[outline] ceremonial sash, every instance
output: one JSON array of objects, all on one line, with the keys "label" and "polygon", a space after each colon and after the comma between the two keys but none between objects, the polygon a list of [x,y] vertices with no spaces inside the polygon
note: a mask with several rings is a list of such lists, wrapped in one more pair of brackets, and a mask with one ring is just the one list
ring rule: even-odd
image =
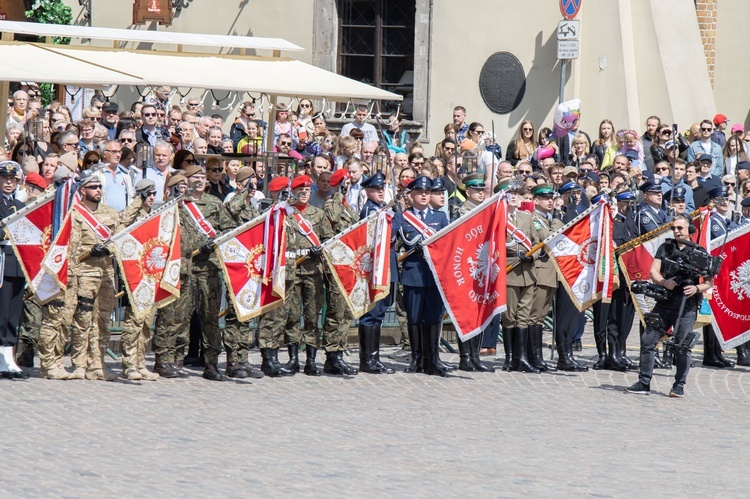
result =
[{"label": "ceremonial sash", "polygon": [[418,231],[425,239],[435,234],[437,232],[427,225],[416,215],[409,211],[405,211],[401,214],[403,214],[404,219]]},{"label": "ceremonial sash", "polygon": [[[286,245],[284,237],[284,217],[287,217],[289,206],[285,204],[277,204],[271,207],[266,216],[266,220],[264,226],[264,248],[267,250],[272,249],[274,255],[284,255]],[[275,259],[270,265],[267,262],[263,269],[263,278],[274,278],[278,272],[280,267],[285,265],[285,255],[279,259]]]},{"label": "ceremonial sash", "polygon": [[91,228],[99,239],[106,242],[111,236],[111,230],[99,221],[90,210],[80,203],[75,203],[74,207],[79,213],[83,219]]},{"label": "ceremonial sash", "polygon": [[389,220],[385,210],[380,210],[376,220],[373,254],[372,263],[373,261],[372,282],[375,287],[383,287],[388,286],[390,278],[389,272],[390,266],[389,249],[390,251],[390,236],[388,236],[389,226]]},{"label": "ceremonial sash", "polygon": [[507,234],[513,238],[518,244],[520,244],[526,248],[526,250],[531,250],[532,244],[528,236],[511,222],[510,220],[507,220],[506,225]]},{"label": "ceremonial sash", "polygon": [[294,217],[297,222],[298,226],[298,231],[304,236],[305,236],[312,245],[312,246],[317,247],[321,245],[320,240],[317,235],[314,231],[312,224],[307,220],[299,213],[295,211]]},{"label": "ceremonial sash", "polygon": [[185,201],[184,204],[189,215],[195,223],[199,230],[206,236],[211,238],[216,237],[217,233],[210,223],[207,221],[198,207],[193,201]]}]

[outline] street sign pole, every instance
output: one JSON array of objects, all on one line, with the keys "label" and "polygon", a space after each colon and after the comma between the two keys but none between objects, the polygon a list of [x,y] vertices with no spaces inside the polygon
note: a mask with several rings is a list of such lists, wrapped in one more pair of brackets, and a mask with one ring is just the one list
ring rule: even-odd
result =
[{"label": "street sign pole", "polygon": [[567,59],[562,59],[561,62],[560,86],[559,93],[559,104],[562,104],[564,101],[564,97],[565,77],[566,73]]},{"label": "street sign pole", "polygon": [[560,84],[559,97],[559,103],[564,102],[564,90],[566,73],[568,60],[578,58],[579,54],[580,21],[574,20],[563,20],[558,23],[557,36],[557,57],[561,62]]}]

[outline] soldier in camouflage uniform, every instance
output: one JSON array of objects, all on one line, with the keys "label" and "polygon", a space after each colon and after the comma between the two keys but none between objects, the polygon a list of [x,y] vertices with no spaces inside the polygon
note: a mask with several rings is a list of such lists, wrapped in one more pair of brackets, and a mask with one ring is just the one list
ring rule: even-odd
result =
[{"label": "soldier in camouflage uniform", "polygon": [[330,223],[322,210],[308,204],[311,191],[312,182],[309,176],[301,175],[294,178],[291,185],[292,194],[295,199],[293,216],[295,221],[295,229],[299,232],[297,257],[306,256],[307,258],[297,266],[295,280],[295,291],[303,312],[303,326],[301,330],[298,321],[287,332],[287,343],[290,357],[287,368],[295,372],[299,371],[298,353],[300,344],[306,344],[306,361],[303,373],[318,377],[321,373],[315,363],[319,340],[318,315],[322,308],[324,283],[323,266],[321,259],[322,251],[319,245],[315,245],[311,240],[314,236],[305,234],[304,220],[310,224],[315,235],[321,243],[333,235]]},{"label": "soldier in camouflage uniform", "polygon": [[[168,306],[158,309],[154,332],[153,342],[155,357],[155,371],[163,378],[186,378],[191,375],[182,367],[189,340],[189,323],[193,308],[193,297],[191,285],[192,273],[192,253],[206,243],[207,237],[199,232],[185,207],[184,202],[180,202],[179,215],[181,230],[180,244],[181,254],[180,279],[180,296]],[[187,178],[180,174],[173,174],[166,183],[167,191],[165,195],[166,199],[174,198],[186,192],[188,187]]]},{"label": "soldier in camouflage uniform", "polygon": [[74,288],[77,296],[77,305],[74,312],[71,333],[71,358],[75,371],[70,375],[70,379],[83,379],[112,381],[117,377],[105,368],[103,362],[102,335],[108,336],[108,331],[102,331],[98,321],[101,316],[110,317],[114,309],[115,300],[114,277],[114,264],[109,251],[103,244],[105,238],[104,231],[94,229],[105,225],[113,236],[121,227],[117,211],[101,202],[103,186],[97,177],[92,175],[81,181],[80,191],[82,196],[81,204],[93,215],[93,219],[87,219],[82,211],[75,209],[71,212],[72,223],[68,252],[69,261],[68,286]]},{"label": "soldier in camouflage uniform", "polygon": [[[193,258],[193,288],[196,298],[197,311],[202,318],[202,335],[205,365],[203,376],[206,380],[222,381],[225,379],[218,369],[218,357],[221,352],[222,344],[222,339],[218,324],[221,301],[221,270],[213,241],[210,237],[207,242],[199,248],[200,254]],[[199,210],[205,220],[216,231],[220,226],[220,218],[223,207],[222,202],[215,196],[209,195],[206,191],[208,182],[201,166],[194,165],[185,169],[185,174],[192,189],[191,201]]]},{"label": "soldier in camouflage uniform", "polygon": [[[238,318],[227,287],[227,313],[225,317],[225,327],[223,337],[227,358],[226,375],[235,378],[250,378],[258,379],[263,377],[263,373],[250,365],[248,352],[251,340],[251,331],[248,323],[241,323]],[[254,170],[250,167],[244,167],[239,170],[236,177],[237,189],[232,196],[225,201],[225,209],[221,211],[220,230],[225,231],[231,230],[258,217],[260,213],[252,206],[251,201],[256,189],[256,182]]]},{"label": "soldier in camouflage uniform", "polygon": [[[344,352],[348,349],[348,334],[350,325],[353,319],[350,309],[338,285],[334,282],[334,278],[326,266],[327,287],[326,292],[328,306],[323,326],[323,341],[326,354],[326,361],[324,365],[324,372],[328,374],[341,375],[352,375],[357,374],[358,370],[346,362],[343,357]],[[323,210],[330,223],[334,234],[339,234],[358,221],[358,214],[346,203],[345,196],[349,172],[345,169],[339,169],[335,173],[323,172],[319,176],[330,175],[330,185],[335,191],[330,199],[326,201]]]},{"label": "soldier in camouflage uniform", "polygon": [[[285,231],[287,238],[285,293],[286,299],[282,305],[260,316],[258,324],[259,334],[259,346],[263,360],[261,367],[264,374],[270,377],[291,376],[296,373],[280,363],[278,359],[278,351],[284,339],[285,330],[296,322],[298,325],[301,312],[297,294],[295,290],[296,258],[298,248],[297,243],[298,238],[303,237],[296,231],[296,223],[293,217],[287,216],[285,220]],[[277,177],[270,182],[268,187],[269,193],[276,202],[281,202],[279,194],[288,187],[290,181],[289,177]]]},{"label": "soldier in camouflage uniform", "polygon": [[[123,325],[121,335],[121,353],[123,373],[123,377],[131,381],[148,380],[155,380],[159,378],[159,374],[153,373],[146,368],[145,361],[146,346],[151,337],[151,327],[154,316],[154,311],[139,319],[135,316],[129,303],[125,308]],[[138,220],[148,217],[151,211],[156,195],[155,182],[150,179],[140,179],[135,186],[136,198],[120,215],[120,220],[123,226],[128,227]]]}]

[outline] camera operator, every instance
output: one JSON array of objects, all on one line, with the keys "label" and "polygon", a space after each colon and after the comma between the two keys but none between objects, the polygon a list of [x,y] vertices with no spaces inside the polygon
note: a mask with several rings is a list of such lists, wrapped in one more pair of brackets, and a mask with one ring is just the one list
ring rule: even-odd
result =
[{"label": "camera operator", "polygon": [[[676,215],[673,224],[674,241],[668,240],[658,248],[650,271],[651,280],[657,285],[666,288],[669,292],[666,299],[658,300],[651,313],[659,316],[663,322],[663,327],[648,325],[641,339],[640,365],[638,382],[625,389],[626,393],[649,394],[654,365],[655,346],[670,327],[674,326],[674,336],[676,364],[675,382],[669,394],[670,397],[683,397],[684,386],[691,362],[691,350],[693,342],[687,337],[692,334],[703,292],[711,287],[713,281],[709,279],[700,284],[698,278],[684,276],[665,278],[665,259],[675,257],[668,254],[668,247],[676,247],[681,253],[686,247],[685,240],[689,239],[689,228],[692,223],[688,215]],[[684,307],[680,307],[685,296]]]}]

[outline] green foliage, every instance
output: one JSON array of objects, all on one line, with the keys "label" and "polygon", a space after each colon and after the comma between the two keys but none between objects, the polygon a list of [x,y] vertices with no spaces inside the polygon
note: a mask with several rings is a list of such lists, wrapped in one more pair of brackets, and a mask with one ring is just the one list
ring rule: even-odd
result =
[{"label": "green foliage", "polygon": [[53,84],[49,83],[40,83],[39,88],[41,95],[43,107],[47,106],[56,99],[53,87]]},{"label": "green foliage", "polygon": [[[73,18],[71,8],[63,3],[62,0],[36,0],[29,10],[25,12],[26,17],[30,20],[41,23],[50,24],[70,25]],[[69,44],[71,38],[53,37],[52,41],[56,44]]]}]

